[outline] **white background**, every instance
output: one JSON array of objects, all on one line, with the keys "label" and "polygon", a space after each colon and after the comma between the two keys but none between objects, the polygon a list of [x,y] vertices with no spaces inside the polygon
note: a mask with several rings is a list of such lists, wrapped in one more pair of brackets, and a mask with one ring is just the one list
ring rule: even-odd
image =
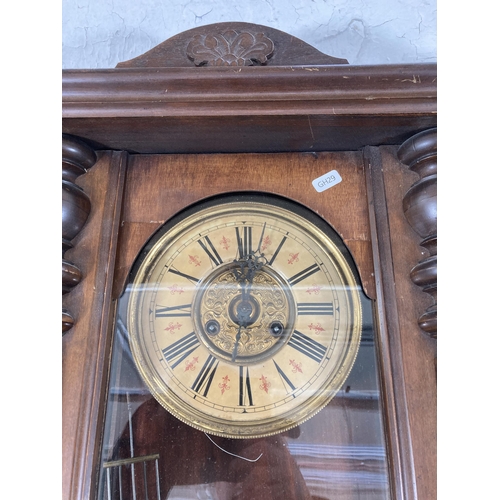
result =
[{"label": "white background", "polygon": [[438,424],[439,498],[493,499],[498,491],[498,387],[500,380],[500,328],[496,320],[500,278],[498,262],[499,196],[498,126],[497,35],[491,2],[479,1],[472,3],[440,2],[436,32],[436,1],[357,0],[323,1],[228,0],[223,3],[144,0],[64,0],[60,3],[27,0],[7,3],[2,11],[4,28],[0,33],[2,44],[2,174],[0,206],[2,281],[2,375],[4,404],[2,443],[9,457],[0,475],[7,492],[12,485],[17,498],[61,498],[61,306],[60,302],[61,230],[60,222],[61,68],[111,68],[121,61],[135,57],[181,31],[220,21],[242,21],[265,25],[290,33],[329,55],[347,58],[351,64],[435,62],[439,46],[439,182],[439,257]]},{"label": "white background", "polygon": [[220,22],[248,22],[272,27],[290,34],[308,43],[328,55],[347,59],[352,64],[384,64],[436,62],[436,0],[211,0],[62,0],[62,67],[68,69],[114,68],[118,63],[138,56],[174,35],[199,26]]}]

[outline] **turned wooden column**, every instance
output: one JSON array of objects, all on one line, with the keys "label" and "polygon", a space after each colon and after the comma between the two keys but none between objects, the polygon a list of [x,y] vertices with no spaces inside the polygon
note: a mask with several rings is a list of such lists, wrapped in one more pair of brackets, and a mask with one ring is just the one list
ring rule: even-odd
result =
[{"label": "turned wooden column", "polygon": [[419,175],[420,179],[408,190],[403,199],[403,208],[405,216],[412,228],[422,239],[420,245],[428,251],[428,256],[422,260],[410,270],[410,279],[433,298],[433,302],[422,314],[418,319],[418,323],[421,329],[433,338],[437,338],[437,129],[431,129],[416,134],[401,145],[398,151],[399,160]]},{"label": "turned wooden column", "polygon": [[[73,247],[71,242],[85,225],[91,210],[91,202],[87,195],[75,182],[78,177],[83,174],[94,165],[97,159],[96,153],[86,144],[77,138],[67,135],[63,135],[62,142],[62,295],[68,293],[82,280],[82,273],[78,266],[64,258],[66,251]],[[62,313],[62,331],[63,335],[74,325],[74,319],[70,311],[63,308]]]}]

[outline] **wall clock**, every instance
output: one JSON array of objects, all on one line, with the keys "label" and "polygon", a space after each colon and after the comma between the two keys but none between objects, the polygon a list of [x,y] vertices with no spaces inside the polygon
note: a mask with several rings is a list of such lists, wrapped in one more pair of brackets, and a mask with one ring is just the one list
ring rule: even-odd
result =
[{"label": "wall clock", "polygon": [[359,288],[352,259],[341,239],[329,225],[310,210],[283,198],[248,193],[216,197],[181,213],[161,229],[146,246],[139,258],[126,294],[128,301],[127,324],[134,361],[150,391],[163,407],[184,422],[206,432],[226,437],[260,437],[288,430],[311,417],[327,404],[346,379],[355,360],[361,338],[362,314]]},{"label": "wall clock", "polygon": [[[356,498],[408,500],[435,498],[435,429],[436,239],[436,65],[388,65],[357,67],[322,54],[289,35],[270,28],[242,23],[222,23],[185,32],[116,69],[93,71],[67,70],[63,76],[63,204],[71,214],[63,223],[63,498],[235,498]],[[237,68],[191,60],[185,50],[194,39],[259,40],[268,39],[263,57],[252,57]],[[273,193],[260,198],[265,214],[223,221],[232,193]],[[341,184],[319,194],[310,182],[334,169],[343,175]],[[275,407],[260,424],[255,419],[267,396]],[[187,392],[166,391],[174,377]],[[241,210],[250,210],[242,199],[231,199]],[[262,337],[256,352],[249,334]],[[217,308],[210,298],[221,291]],[[280,387],[293,403],[275,392]],[[219,418],[225,412],[241,420]],[[227,251],[219,242],[231,238]],[[233,411],[216,413],[216,405]],[[240,457],[262,457],[255,463]],[[345,243],[357,265],[356,273]]]}]

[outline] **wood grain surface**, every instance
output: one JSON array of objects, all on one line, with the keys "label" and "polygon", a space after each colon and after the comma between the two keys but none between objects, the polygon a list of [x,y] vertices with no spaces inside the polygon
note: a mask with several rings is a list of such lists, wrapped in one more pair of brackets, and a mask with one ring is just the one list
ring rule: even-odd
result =
[{"label": "wood grain surface", "polygon": [[103,401],[106,393],[107,367],[110,342],[109,328],[114,316],[111,310],[111,291],[124,177],[124,153],[101,153],[97,163],[86,175],[79,176],[78,183],[92,200],[92,208],[86,225],[74,240],[74,248],[67,251],[68,258],[79,262],[85,279],[74,289],[63,297],[63,307],[72,311],[76,323],[62,339],[63,362],[62,367],[62,433],[63,499],[82,499],[91,498],[94,461],[98,453],[102,428]]},{"label": "wood grain surface", "polygon": [[305,66],[179,68],[134,68],[90,71],[86,70],[64,70],[63,75],[63,132],[81,137],[97,149],[117,149],[135,153],[218,153],[358,150],[367,145],[400,144],[418,131],[436,126],[437,69],[435,64],[360,66],[339,65]]},{"label": "wood grain surface", "polygon": [[[133,261],[148,238],[166,221],[182,209],[200,200],[221,193],[244,191],[262,191],[288,197],[308,207],[328,221],[345,241],[358,266],[366,292],[369,296],[374,297],[373,274],[364,171],[361,152],[332,153],[211,155],[139,155],[131,157],[127,180],[116,273],[114,297],[120,293]],[[319,194],[312,185],[312,180],[332,170],[338,170],[343,182]]]},{"label": "wood grain surface", "polygon": [[[326,55],[303,41],[285,32],[266,26],[242,22],[225,22],[202,26],[185,31],[174,36],[156,46],[147,52],[133,59],[119,63],[117,67],[122,68],[145,67],[176,67],[213,64],[224,65],[257,65],[264,64],[269,66],[298,64],[347,64],[347,60]],[[270,46],[265,52],[252,50],[252,44],[248,39],[248,35],[255,36],[261,34]],[[198,50],[194,51],[189,50],[194,40],[199,40]],[[262,46],[262,36],[253,41],[257,46]],[[241,35],[247,35],[245,39],[241,40]],[[243,54],[251,54],[246,59]],[[257,57],[263,54],[268,57]],[[203,49],[204,55],[199,54]],[[209,41],[204,43],[207,37]],[[197,54],[195,58],[193,52]]]},{"label": "wood grain surface", "polygon": [[408,268],[415,262],[423,258],[426,252],[420,245],[420,238],[410,227],[398,202],[417,179],[417,175],[402,168],[392,148],[381,148],[381,153],[389,219],[393,264],[395,294],[403,363],[407,402],[407,412],[409,417],[416,482],[418,498],[433,500],[437,494],[437,373],[436,369],[437,347],[436,341],[423,333],[418,326],[418,319],[422,311],[432,304],[432,298],[406,277]]},{"label": "wood grain surface", "polygon": [[[378,180],[373,181],[366,169],[366,152],[191,155],[128,155],[124,153],[101,153],[98,163],[79,181],[92,200],[92,210],[87,225],[77,237],[69,256],[80,260],[85,278],[79,286],[65,297],[63,304],[77,312],[78,323],[63,339],[63,388],[64,486],[65,498],[90,498],[96,486],[110,350],[114,300],[118,298],[134,260],[145,243],[161,225],[184,208],[215,194],[242,191],[264,191],[294,199],[326,219],[344,239],[356,262],[367,294],[378,303],[382,332],[379,344],[387,438],[390,447],[395,499],[435,499],[436,458],[435,453],[435,343],[420,333],[415,318],[420,309],[427,306],[428,296],[408,279],[408,264],[420,258],[419,236],[415,234],[404,217],[401,200],[416,175],[401,166],[395,155],[395,148],[371,148],[378,153]],[[315,191],[310,181],[331,170],[337,170],[343,179],[341,183],[319,194]],[[155,402],[143,418],[156,412]],[[272,443],[263,443],[268,452]],[[385,216],[385,226],[378,224]],[[382,265],[379,250],[384,254]]]}]

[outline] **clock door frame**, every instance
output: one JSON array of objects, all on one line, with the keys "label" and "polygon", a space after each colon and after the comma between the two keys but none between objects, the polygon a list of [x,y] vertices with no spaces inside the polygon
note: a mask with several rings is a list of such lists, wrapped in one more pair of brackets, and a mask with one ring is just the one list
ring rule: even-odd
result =
[{"label": "clock door frame", "polygon": [[[351,66],[344,60],[325,56],[301,41],[271,28],[243,23],[224,23],[190,30],[167,41],[141,57],[108,70],[63,70],[63,429],[63,498],[81,500],[94,497],[98,473],[100,440],[109,367],[115,299],[114,274],[127,163],[130,154],[266,153],[287,152],[362,151],[369,213],[379,334],[378,341],[393,499],[431,499],[436,497],[436,444],[437,218],[435,208],[437,174],[436,117],[436,64],[405,65]],[[262,66],[194,65],[185,52],[194,36],[213,32],[263,34],[275,45]],[[177,54],[161,67],[157,60],[165,53]]]}]

